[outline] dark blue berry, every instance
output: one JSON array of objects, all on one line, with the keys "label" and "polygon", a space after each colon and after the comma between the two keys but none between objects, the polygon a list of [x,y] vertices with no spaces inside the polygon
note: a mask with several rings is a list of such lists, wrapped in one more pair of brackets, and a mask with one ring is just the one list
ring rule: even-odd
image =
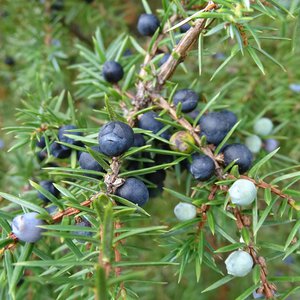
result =
[{"label": "dark blue berry", "polygon": [[210,179],[213,175],[215,170],[215,165],[213,160],[208,156],[206,155],[196,154],[192,156],[192,161],[189,168],[190,172],[193,176],[196,179],[202,181]]},{"label": "dark blue berry", "polygon": [[70,157],[71,153],[71,149],[66,149],[62,148],[61,144],[56,143],[58,142],[53,142],[50,147],[50,152],[54,157],[59,158],[61,159]]},{"label": "dark blue berry", "polygon": [[253,158],[252,154],[248,148],[245,145],[236,143],[237,144],[231,144],[225,147],[223,151],[224,157],[224,162],[225,166],[227,166],[236,160],[235,164],[238,165],[239,171],[241,173],[243,173],[250,169],[252,162]]},{"label": "dark blue berry", "polygon": [[47,158],[47,151],[43,150],[42,150],[38,152],[37,153],[37,158],[39,162],[41,162]]},{"label": "dark blue berry", "polygon": [[200,112],[200,111],[196,109],[186,114],[193,120],[195,120],[198,116]]},{"label": "dark blue berry", "polygon": [[228,124],[228,128],[229,130],[236,124],[238,119],[237,120],[237,116],[232,112],[227,110],[223,110],[219,113],[221,113],[227,122]]},{"label": "dark blue berry", "polygon": [[[164,124],[157,120],[155,119],[159,117],[154,111],[150,111],[148,112],[147,112],[140,117],[138,121],[138,127],[142,129],[151,131],[155,134],[159,132],[164,126]],[[165,138],[169,138],[170,134],[168,131],[166,131],[161,134],[161,137]]]},{"label": "dark blue berry", "polygon": [[218,145],[224,138],[236,122],[237,118],[234,114],[230,112],[225,110],[226,111],[215,112],[211,112],[206,114],[201,117],[199,122],[201,133],[199,134],[206,136],[207,143],[212,144]]},{"label": "dark blue berry", "polygon": [[[65,136],[69,134],[72,135],[80,136],[83,134],[80,132],[69,131],[72,130],[77,129],[77,127],[73,125],[66,125],[61,127],[60,126],[58,133],[58,137],[60,141],[68,144],[75,145],[79,145],[83,144],[79,141],[76,141],[72,138]],[[62,145],[60,146],[64,149],[69,149],[69,147],[64,145]]]},{"label": "dark blue berry", "polygon": [[174,94],[173,101],[176,106],[180,103],[182,104],[182,112],[190,112],[194,110],[198,104],[199,96],[197,93],[190,89],[183,89],[179,90]]},{"label": "dark blue berry", "polygon": [[5,56],[4,63],[9,66],[14,66],[15,65],[15,61],[14,58],[13,58],[9,56],[7,56],[6,58]]},{"label": "dark blue berry", "polygon": [[108,156],[118,156],[126,152],[129,148],[133,146],[134,140],[134,134],[132,128],[128,125],[122,122],[118,121],[112,121],[103,126],[100,130],[98,136],[99,146],[100,152]]},{"label": "dark blue berry", "polygon": [[142,206],[147,203],[147,202],[149,198],[149,193],[147,188],[144,183],[140,180],[135,178],[128,178],[123,185],[116,190],[116,195],[128,200],[129,201],[140,206]]},{"label": "dark blue berry", "polygon": [[152,36],[160,26],[160,23],[158,19],[155,15],[151,14],[141,14],[138,20],[137,29],[140,34],[144,36]]},{"label": "dark blue berry", "polygon": [[166,53],[164,55],[158,63],[159,68],[160,67],[168,60],[171,55],[172,54]]},{"label": "dark blue berry", "polygon": [[[39,184],[40,186],[56,197],[60,196],[59,195],[59,190],[57,190],[53,184],[53,181],[41,181]],[[46,202],[50,201],[46,196],[39,192],[38,193],[38,197],[42,200]]]},{"label": "dark blue berry", "polygon": [[[90,170],[99,172],[103,172],[104,171],[100,164],[93,158],[91,154],[86,152],[82,152],[79,158],[79,164],[82,169],[86,170]],[[99,151],[99,146],[95,146],[91,147],[92,150],[100,152]],[[88,176],[97,178],[98,177],[97,175],[87,174],[86,175]]]},{"label": "dark blue berry", "polygon": [[46,137],[42,136],[41,135],[40,140],[37,140],[36,145],[38,147],[43,149],[43,147],[44,149],[46,145],[45,138]]},{"label": "dark blue berry", "polygon": [[188,23],[183,24],[181,27],[180,25],[180,29],[179,27],[181,33],[184,33],[188,31],[191,27]]},{"label": "dark blue berry", "polygon": [[104,63],[102,71],[103,76],[106,81],[112,83],[116,83],[122,79],[124,74],[123,68],[122,67],[118,62],[112,61],[108,61]]},{"label": "dark blue berry", "polygon": [[158,184],[162,184],[166,177],[166,171],[162,169],[160,170],[159,170],[153,173],[147,174],[145,175],[145,179],[146,179],[151,182],[158,185]]},{"label": "dark blue berry", "polygon": [[133,146],[136,147],[141,147],[145,145],[146,143],[145,139],[143,135],[144,134],[134,134],[134,141]]},{"label": "dark blue berry", "polygon": [[[93,236],[93,232],[89,231],[75,231],[74,234],[82,236],[91,237]],[[91,225],[89,221],[85,219],[81,219],[83,220],[75,225],[77,226],[82,227],[91,227]],[[87,241],[79,239],[78,239],[76,240],[80,243],[84,243]]]}]

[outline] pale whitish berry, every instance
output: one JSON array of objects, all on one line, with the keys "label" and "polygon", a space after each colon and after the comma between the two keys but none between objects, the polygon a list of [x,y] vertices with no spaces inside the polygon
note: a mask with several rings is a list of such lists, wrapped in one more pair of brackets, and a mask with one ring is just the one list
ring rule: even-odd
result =
[{"label": "pale whitish berry", "polygon": [[256,135],[252,135],[248,137],[247,137],[245,141],[245,144],[252,153],[258,153],[260,150],[262,146],[262,140]]},{"label": "pale whitish berry", "polygon": [[174,213],[177,219],[181,221],[186,221],[195,218],[197,213],[196,208],[194,205],[188,203],[180,202],[179,205],[178,203],[174,209]]},{"label": "pale whitish berry", "polygon": [[239,250],[230,254],[226,260],[225,261],[226,266],[228,275],[229,274],[238,277],[243,277],[247,275],[251,270],[253,266],[253,260],[250,254],[244,251],[240,250]]},{"label": "pale whitish berry", "polygon": [[232,203],[242,206],[245,206],[251,204],[255,199],[257,195],[257,191],[256,187],[253,182],[246,179],[239,179],[234,182],[234,184],[230,187],[229,192],[230,197]]},{"label": "pale whitish berry", "polygon": [[258,135],[265,136],[271,134],[271,133],[273,129],[273,122],[268,118],[260,118],[262,119],[258,119],[254,124],[254,128],[253,126],[254,132]]},{"label": "pale whitish berry", "polygon": [[42,237],[41,233],[43,232],[43,229],[36,226],[42,225],[45,224],[43,220],[36,218],[38,217],[38,213],[34,212],[29,212],[31,213],[26,213],[22,215],[19,215],[14,218],[12,222],[12,231],[16,236],[19,240],[30,243],[33,243],[37,241]]}]

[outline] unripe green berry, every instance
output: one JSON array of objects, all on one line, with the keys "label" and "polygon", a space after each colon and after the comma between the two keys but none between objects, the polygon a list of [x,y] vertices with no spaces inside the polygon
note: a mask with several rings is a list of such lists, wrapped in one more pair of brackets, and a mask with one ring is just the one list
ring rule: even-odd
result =
[{"label": "unripe green berry", "polygon": [[192,135],[189,133],[185,131],[178,131],[171,136],[170,141],[173,144],[169,146],[172,150],[185,153],[190,153],[193,151],[193,147],[189,144],[193,144],[196,142],[195,141]]}]

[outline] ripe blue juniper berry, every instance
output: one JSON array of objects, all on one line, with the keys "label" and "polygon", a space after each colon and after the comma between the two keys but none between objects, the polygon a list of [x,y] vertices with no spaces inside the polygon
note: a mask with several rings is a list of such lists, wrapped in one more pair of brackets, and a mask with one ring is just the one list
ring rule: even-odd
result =
[{"label": "ripe blue juniper berry", "polygon": [[116,195],[128,200],[129,201],[140,206],[141,206],[145,205],[148,201],[149,197],[149,192],[146,186],[141,180],[134,178],[127,178],[122,186],[117,189],[116,191]]},{"label": "ripe blue juniper berry", "polygon": [[[138,121],[138,126],[139,128],[152,131],[154,134],[158,133],[164,126],[164,124],[157,120],[155,119],[159,117],[158,114],[153,111],[149,111],[140,116],[140,117]],[[168,139],[170,135],[170,134],[168,131],[164,131],[161,135],[161,137]]]},{"label": "ripe blue juniper berry", "polygon": [[118,156],[126,152],[129,148],[133,146],[134,140],[134,134],[132,128],[128,125],[122,122],[118,121],[113,121],[106,124],[100,129],[98,137],[99,145],[99,151],[108,156]]},{"label": "ripe blue juniper berry", "polygon": [[122,67],[118,62],[114,61],[108,61],[104,63],[102,71],[103,76],[105,80],[111,83],[116,83],[122,79],[124,75],[124,72]]},{"label": "ripe blue juniper berry", "polygon": [[210,179],[213,175],[215,170],[215,166],[214,162],[209,156],[205,155],[198,154],[194,154],[193,156],[192,154],[192,161],[189,168],[190,172],[193,176],[196,179],[202,181]]},{"label": "ripe blue juniper berry", "polygon": [[225,110],[218,112],[210,112],[200,118],[199,123],[201,130],[201,137],[202,135],[206,136],[207,143],[217,145],[224,139],[227,134],[237,121],[237,118],[234,113]]},{"label": "ripe blue juniper berry", "polygon": [[[86,152],[82,152],[80,155],[79,159],[78,161],[81,168],[85,170],[89,170],[93,171],[102,172],[104,171],[100,164],[96,161],[90,153]],[[90,148],[95,151],[100,152],[99,146],[94,146]],[[89,174],[87,173],[86,175],[91,177],[98,178],[99,176],[93,174]]]},{"label": "ripe blue juniper berry", "polygon": [[160,26],[160,23],[158,19],[155,15],[151,14],[141,14],[138,20],[137,27],[138,32],[142,35],[145,36],[152,36]]},{"label": "ripe blue juniper berry", "polygon": [[71,153],[71,149],[69,147],[68,149],[61,147],[63,146],[55,141],[50,145],[50,151],[51,155],[52,155],[57,158],[62,159],[70,157]]},{"label": "ripe blue juniper berry", "polygon": [[179,90],[174,94],[173,101],[176,106],[177,106],[180,102],[182,106],[181,108],[182,112],[187,113],[193,111],[196,107],[198,103],[199,99],[199,95],[197,93],[190,89],[183,89]]},{"label": "ripe blue juniper berry", "polygon": [[133,146],[136,147],[141,147],[145,145],[146,143],[146,141],[143,134],[134,134],[134,139]]},{"label": "ripe blue juniper berry", "polygon": [[166,53],[165,53],[158,63],[159,68],[160,67],[168,60],[171,55],[172,54]]},{"label": "ripe blue juniper berry", "polygon": [[44,147],[45,149],[46,143],[45,138],[46,137],[42,136],[41,135],[40,140],[37,140],[36,145],[38,147],[43,149]]},{"label": "ripe blue juniper berry", "polygon": [[186,23],[179,27],[181,33],[186,33],[191,27],[189,23]]},{"label": "ripe blue juniper berry", "polygon": [[194,110],[186,114],[191,120],[194,120],[199,116],[200,112],[198,109],[194,109]]},{"label": "ripe blue juniper berry", "polygon": [[[93,236],[93,232],[89,231],[80,231],[80,228],[79,230],[74,232],[74,234],[85,237],[91,237]],[[76,223],[76,226],[81,227],[91,227],[91,223],[87,220],[84,218],[82,218],[80,222]],[[85,243],[86,241],[82,239],[78,239],[76,240],[80,243]]]},{"label": "ripe blue juniper berry", "polygon": [[[56,197],[60,196],[58,195],[60,194],[58,188],[57,190],[53,184],[53,181],[44,180],[46,181],[41,181],[39,184],[40,186]],[[44,201],[48,202],[49,201],[50,201],[47,197],[40,192],[38,192],[38,197]]]},{"label": "ripe blue juniper berry", "polygon": [[[80,132],[72,131],[72,132],[69,130],[73,130],[78,128],[74,125],[66,125],[61,127],[60,126],[58,133],[58,137],[60,141],[71,145],[81,145],[81,142],[77,141],[72,138],[65,136],[69,134],[71,135],[82,136],[82,133]],[[66,150],[70,148],[70,147],[61,144],[61,148]]]},{"label": "ripe blue juniper berry", "polygon": [[224,155],[224,162],[225,166],[227,166],[233,162],[237,165],[238,165],[239,171],[240,173],[244,173],[248,170],[249,170],[252,164],[253,157],[251,152],[250,151],[245,145],[237,143],[233,144],[231,144],[226,146],[222,151]]}]

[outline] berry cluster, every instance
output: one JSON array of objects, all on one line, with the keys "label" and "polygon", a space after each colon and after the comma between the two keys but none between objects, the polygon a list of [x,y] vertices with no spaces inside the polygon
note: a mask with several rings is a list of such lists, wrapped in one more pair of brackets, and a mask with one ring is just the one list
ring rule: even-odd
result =
[{"label": "berry cluster", "polygon": [[267,138],[262,141],[261,137],[264,138],[272,134],[274,125],[272,121],[268,118],[263,117],[255,121],[253,128],[253,130],[255,134],[251,135],[246,138],[245,143],[252,153],[256,154],[260,151],[262,147],[268,152],[272,152],[279,147],[279,142],[275,139],[271,138]]}]

